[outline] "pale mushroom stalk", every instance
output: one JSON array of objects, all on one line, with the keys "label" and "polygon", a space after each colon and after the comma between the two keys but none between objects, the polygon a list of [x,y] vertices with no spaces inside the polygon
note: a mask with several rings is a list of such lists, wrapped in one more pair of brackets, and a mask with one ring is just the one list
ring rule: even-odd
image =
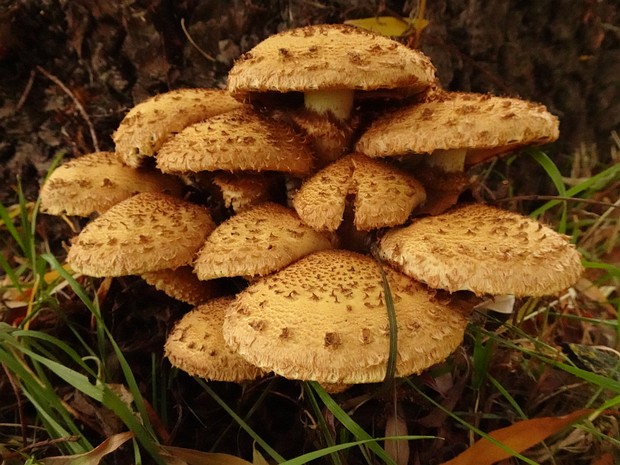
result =
[{"label": "pale mushroom stalk", "polygon": [[349,119],[353,106],[354,94],[354,90],[350,89],[324,89],[320,90],[304,91],[304,104],[306,109],[321,114],[326,114],[330,112],[337,118],[343,121]]},{"label": "pale mushroom stalk", "polygon": [[465,168],[465,162],[468,149],[462,148],[460,149],[436,150],[429,155],[427,161],[427,165],[439,168],[446,172],[463,172]]}]

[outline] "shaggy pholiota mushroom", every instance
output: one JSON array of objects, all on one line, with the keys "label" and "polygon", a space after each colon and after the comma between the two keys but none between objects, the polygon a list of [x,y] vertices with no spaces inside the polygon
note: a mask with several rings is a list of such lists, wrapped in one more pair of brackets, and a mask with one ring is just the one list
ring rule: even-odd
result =
[{"label": "shaggy pholiota mushroom", "polygon": [[63,215],[88,216],[94,213],[101,213],[123,200],[141,192],[160,192],[175,196],[180,196],[184,188],[180,180],[176,177],[163,174],[153,169],[128,167],[115,152],[95,152],[67,161],[56,168],[45,181],[40,190],[41,211],[53,215]]},{"label": "shaggy pholiota mushroom", "polygon": [[409,226],[391,229],[379,239],[377,248],[379,257],[409,276],[434,288],[450,291],[468,290],[478,294],[529,296],[554,295],[575,283],[583,271],[578,251],[568,241],[566,237],[532,219],[512,212],[481,204],[471,204],[459,207],[440,215],[416,219]]},{"label": "shaggy pholiota mushroom", "polygon": [[353,107],[355,93],[361,91],[381,91],[383,95],[402,96],[421,92],[435,82],[435,70],[430,61],[425,55],[386,37],[353,27],[339,24],[321,24],[284,31],[265,39],[236,61],[228,75],[228,88],[232,95],[241,100],[251,100],[267,93],[303,93],[305,108],[320,114],[330,113],[335,117],[342,120],[348,119]]},{"label": "shaggy pholiota mushroom", "polygon": [[225,207],[236,213],[239,213],[261,203],[268,201],[274,201],[279,195],[284,196],[284,180],[275,173],[263,173],[241,172],[235,173],[219,172],[213,175],[212,181],[219,189]]},{"label": "shaggy pholiota mushroom", "polygon": [[200,279],[207,280],[223,277],[234,277],[239,276],[250,277],[266,275],[282,268],[302,257],[316,251],[333,247],[328,237],[315,231],[300,220],[294,210],[281,205],[269,202],[261,204],[233,216],[221,224],[211,233],[202,247],[197,253],[194,265],[196,274]]},{"label": "shaggy pholiota mushroom", "polygon": [[256,379],[265,375],[264,371],[248,362],[230,349],[226,344],[223,337],[222,330],[225,312],[233,301],[233,297],[221,297],[209,301],[195,308],[183,316],[168,336],[165,345],[165,355],[174,366],[192,375],[211,380],[234,382],[239,383]]},{"label": "shaggy pholiota mushroom", "polygon": [[218,114],[227,112],[243,106],[225,91],[217,89],[187,89],[174,90],[156,95],[134,106],[123,119],[113,136],[116,151],[127,165],[135,167],[142,165],[144,157],[150,157],[156,154],[163,143],[172,135],[180,131],[187,126]]},{"label": "shaggy pholiota mushroom", "polygon": [[[252,364],[290,379],[310,380],[333,384],[350,384],[379,382],[385,379],[389,354],[390,326],[380,265],[371,257],[345,250],[326,250],[309,255],[278,272],[261,279],[241,292],[227,313],[224,324],[224,338],[231,348]],[[456,295],[441,295],[386,266],[385,272],[394,304],[397,322],[397,341],[396,376],[405,376],[422,371],[448,357],[461,343],[472,303]]]},{"label": "shaggy pholiota mushroom", "polygon": [[484,94],[449,92],[438,91],[427,101],[410,105],[400,109],[388,112],[374,120],[368,129],[362,134],[355,147],[357,151],[372,157],[388,157],[415,154],[425,155],[428,164],[440,167],[446,171],[462,171],[464,167],[474,165],[500,154],[513,151],[524,146],[545,144],[556,140],[559,135],[559,125],[557,117],[549,113],[543,105],[513,98],[498,97]]},{"label": "shaggy pholiota mushroom", "polygon": [[160,270],[142,273],[141,278],[156,289],[177,300],[192,305],[200,305],[211,299],[218,297],[223,293],[219,282],[213,281],[205,281],[201,280],[194,274],[193,267],[189,265],[173,268],[168,268]]},{"label": "shaggy pholiota mushroom", "polygon": [[347,205],[347,201],[351,199],[355,228],[360,231],[364,231],[403,224],[407,219],[415,207],[423,203],[426,197],[424,188],[414,177],[399,169],[379,160],[374,160],[362,154],[354,153],[335,161],[305,181],[295,195],[293,201],[294,208],[305,223],[320,231],[336,231],[342,222]]},{"label": "shaggy pholiota mushroom", "polygon": [[190,264],[196,251],[200,248],[215,226],[210,214],[206,208],[168,195],[157,193],[140,193],[117,204],[89,223],[72,241],[67,257],[67,261],[73,269],[85,275],[97,277],[109,277],[141,274]]},{"label": "shaggy pholiota mushroom", "polygon": [[304,176],[311,172],[313,165],[313,154],[301,135],[288,126],[277,123],[249,108],[244,108],[212,117],[202,122],[189,126],[164,143],[157,155],[157,165],[162,172],[180,174],[204,171],[252,171],[256,172],[271,171],[288,173],[298,176]]}]

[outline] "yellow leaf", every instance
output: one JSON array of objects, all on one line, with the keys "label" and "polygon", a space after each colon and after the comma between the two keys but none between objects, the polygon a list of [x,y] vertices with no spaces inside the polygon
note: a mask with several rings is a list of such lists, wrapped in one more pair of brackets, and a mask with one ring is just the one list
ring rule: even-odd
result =
[{"label": "yellow leaf", "polygon": [[92,450],[86,453],[67,456],[58,456],[41,459],[41,463],[45,465],[98,465],[105,455],[115,451],[123,444],[134,437],[133,432],[126,432],[116,434],[106,439],[98,446]]},{"label": "yellow leaf", "polygon": [[269,463],[260,452],[256,447],[256,443],[254,443],[253,446],[253,457],[252,461],[253,465],[269,465]]},{"label": "yellow leaf", "polygon": [[184,464],[191,465],[252,465],[250,462],[232,455],[221,453],[210,453],[191,449],[169,446],[160,446],[159,451],[163,458],[171,465],[180,465]]},{"label": "yellow leaf", "polygon": [[512,453],[485,438],[481,438],[469,448],[453,459],[443,463],[440,465],[489,465],[512,456],[516,453],[521,453],[559,431],[594,411],[590,409],[582,409],[560,417],[544,417],[521,421],[508,427],[496,430],[488,435],[514,452]]},{"label": "yellow leaf", "polygon": [[402,18],[390,16],[382,16],[380,17],[376,17],[348,20],[343,23],[345,23],[380,34],[393,37],[406,35],[414,30],[422,30],[429,22],[425,20],[412,20],[408,18]]}]

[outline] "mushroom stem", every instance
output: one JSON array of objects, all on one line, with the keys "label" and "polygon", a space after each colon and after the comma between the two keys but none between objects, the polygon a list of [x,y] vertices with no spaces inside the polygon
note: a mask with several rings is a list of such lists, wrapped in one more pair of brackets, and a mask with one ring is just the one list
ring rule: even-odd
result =
[{"label": "mushroom stem", "polygon": [[354,91],[350,89],[334,89],[332,90],[317,90],[304,92],[304,103],[306,108],[317,113],[322,114],[330,112],[340,120],[348,120],[353,106]]},{"label": "mushroom stem", "polygon": [[427,164],[441,169],[446,172],[464,172],[466,153],[467,155],[467,149],[451,149],[449,150],[434,150],[429,156],[427,160]]}]

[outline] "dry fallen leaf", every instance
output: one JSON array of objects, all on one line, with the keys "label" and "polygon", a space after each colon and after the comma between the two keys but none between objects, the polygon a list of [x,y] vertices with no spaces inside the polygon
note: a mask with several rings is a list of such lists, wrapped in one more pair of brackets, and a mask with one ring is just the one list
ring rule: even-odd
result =
[{"label": "dry fallen leaf", "polygon": [[[592,409],[581,409],[567,415],[559,417],[544,417],[521,421],[505,428],[499,429],[489,433],[489,436],[513,451],[517,453],[521,453],[550,436],[558,432],[592,412]],[[465,451],[452,459],[440,465],[490,465],[515,455],[485,438],[481,438]]]},{"label": "dry fallen leaf", "polygon": [[170,465],[252,465],[250,462],[232,455],[221,453],[214,453],[204,452],[196,450],[178,447],[168,446],[160,446],[159,451],[164,460]]},{"label": "dry fallen leaf", "polygon": [[60,456],[45,458],[40,461],[45,465],[98,465],[105,455],[115,451],[128,440],[133,438],[134,434],[131,432],[123,432],[111,436],[105,440],[98,446],[92,450],[86,453],[67,456]]}]

